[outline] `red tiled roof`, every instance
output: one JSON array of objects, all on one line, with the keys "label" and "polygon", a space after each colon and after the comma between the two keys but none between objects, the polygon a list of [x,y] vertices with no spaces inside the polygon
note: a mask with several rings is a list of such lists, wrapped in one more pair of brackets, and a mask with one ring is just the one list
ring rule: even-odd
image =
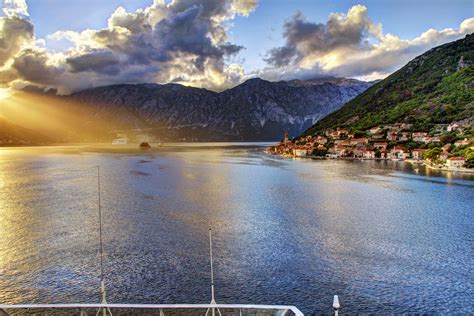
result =
[{"label": "red tiled roof", "polygon": [[408,150],[405,148],[400,146],[396,146],[392,149],[395,150]]}]

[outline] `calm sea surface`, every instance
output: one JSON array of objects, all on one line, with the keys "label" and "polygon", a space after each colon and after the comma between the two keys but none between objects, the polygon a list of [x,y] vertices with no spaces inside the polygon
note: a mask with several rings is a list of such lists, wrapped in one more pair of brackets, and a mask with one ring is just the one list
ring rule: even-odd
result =
[{"label": "calm sea surface", "polygon": [[474,309],[474,177],[424,171],[414,172],[411,165],[400,162],[323,161],[283,159],[265,154],[261,144],[197,144],[177,146],[148,151],[109,149],[96,147],[0,148],[0,303],[89,303],[99,301],[99,258],[96,166],[101,165],[101,175],[105,268],[109,303],[206,303],[210,302],[208,246],[208,228],[212,226],[214,241],[216,299],[218,303],[293,304],[308,314],[331,313],[332,295],[339,295],[343,313],[402,313],[415,312],[438,313],[472,313]]}]

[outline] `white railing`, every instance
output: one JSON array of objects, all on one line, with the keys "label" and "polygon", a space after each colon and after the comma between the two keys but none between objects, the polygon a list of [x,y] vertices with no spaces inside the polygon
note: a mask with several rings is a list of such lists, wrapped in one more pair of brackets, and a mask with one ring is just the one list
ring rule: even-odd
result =
[{"label": "white railing", "polygon": [[302,316],[304,315],[299,309],[294,306],[280,305],[264,305],[242,304],[29,304],[7,305],[0,304],[0,316],[2,311],[8,315],[8,310],[22,309],[35,310],[51,310],[66,309],[70,310],[77,309],[112,309],[153,309],[160,310],[160,315],[162,310],[171,310],[184,309],[188,310],[197,309],[207,310],[210,309],[233,310],[266,310],[275,312],[279,312],[283,315],[287,315],[290,311],[297,316]]}]

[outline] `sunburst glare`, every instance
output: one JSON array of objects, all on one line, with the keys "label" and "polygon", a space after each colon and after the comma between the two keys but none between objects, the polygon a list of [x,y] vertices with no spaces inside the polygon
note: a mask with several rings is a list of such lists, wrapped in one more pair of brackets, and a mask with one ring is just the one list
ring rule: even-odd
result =
[{"label": "sunburst glare", "polygon": [[7,98],[12,95],[12,93],[10,89],[8,89],[0,88],[0,100],[2,100],[6,98]]}]

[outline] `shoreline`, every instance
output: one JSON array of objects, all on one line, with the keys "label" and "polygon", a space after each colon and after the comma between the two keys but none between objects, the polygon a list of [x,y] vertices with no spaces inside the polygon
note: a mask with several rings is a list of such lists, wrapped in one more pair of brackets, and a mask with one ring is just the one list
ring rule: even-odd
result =
[{"label": "shoreline", "polygon": [[385,161],[404,162],[416,165],[420,165],[426,167],[427,169],[447,172],[458,173],[474,174],[474,169],[462,168],[455,168],[441,167],[433,166],[423,160],[416,160],[408,159],[404,160],[400,159],[380,158],[366,158],[348,157],[344,157],[332,158],[315,156],[307,155],[302,156],[284,155],[271,153],[270,151],[266,150],[267,153],[274,156],[279,156],[285,158],[298,158],[318,160],[336,160],[359,161]]},{"label": "shoreline", "polygon": [[474,174],[474,169],[462,168],[456,168],[440,167],[436,167],[426,163],[422,164],[427,168],[431,170],[442,171],[448,172],[452,172],[457,173],[457,172],[464,173],[470,173]]}]

